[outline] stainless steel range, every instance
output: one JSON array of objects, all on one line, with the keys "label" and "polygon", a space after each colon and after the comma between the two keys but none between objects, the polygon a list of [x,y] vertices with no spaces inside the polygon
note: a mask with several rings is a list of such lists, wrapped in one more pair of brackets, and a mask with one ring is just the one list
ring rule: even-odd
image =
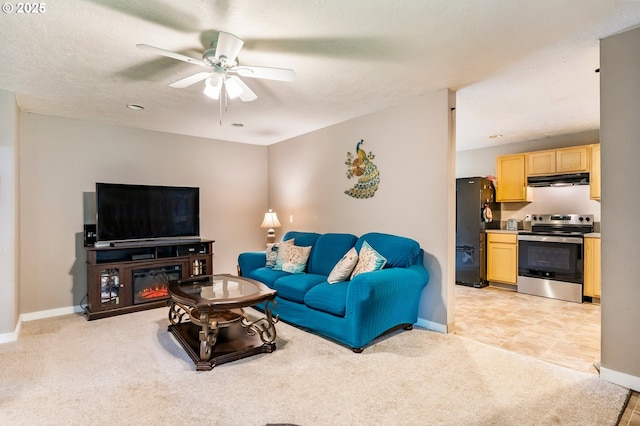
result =
[{"label": "stainless steel range", "polygon": [[533,214],[531,224],[531,231],[518,233],[518,292],[579,303],[583,301],[584,262],[583,235],[594,231],[594,216],[583,214]]}]

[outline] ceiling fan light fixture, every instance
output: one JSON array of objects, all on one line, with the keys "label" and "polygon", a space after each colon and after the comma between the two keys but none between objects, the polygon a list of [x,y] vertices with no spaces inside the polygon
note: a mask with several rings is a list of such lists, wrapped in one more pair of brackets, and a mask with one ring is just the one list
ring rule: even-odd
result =
[{"label": "ceiling fan light fixture", "polygon": [[239,84],[237,80],[239,80],[237,76],[232,76],[225,79],[225,88],[228,95],[230,99],[234,99],[239,96],[243,93],[243,87]]},{"label": "ceiling fan light fixture", "polygon": [[203,93],[207,96],[213,99],[219,99],[221,91],[222,85],[222,79],[220,75],[213,72],[210,77],[205,80],[205,87]]}]

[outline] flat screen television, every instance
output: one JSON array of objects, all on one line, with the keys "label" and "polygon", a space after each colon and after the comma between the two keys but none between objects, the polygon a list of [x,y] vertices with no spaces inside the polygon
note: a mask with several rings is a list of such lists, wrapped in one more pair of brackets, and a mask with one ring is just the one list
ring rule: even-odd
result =
[{"label": "flat screen television", "polygon": [[199,237],[199,188],[193,187],[158,186],[106,183],[96,183],[96,238],[98,242],[132,240],[147,240],[168,239],[190,237]]}]

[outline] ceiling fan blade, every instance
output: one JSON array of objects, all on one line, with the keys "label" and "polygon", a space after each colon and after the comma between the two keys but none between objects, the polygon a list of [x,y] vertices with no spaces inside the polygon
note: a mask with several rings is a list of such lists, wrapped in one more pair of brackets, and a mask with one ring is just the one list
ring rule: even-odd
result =
[{"label": "ceiling fan blade", "polygon": [[177,53],[156,47],[144,44],[138,44],[136,45],[139,49],[151,51],[164,56],[193,64],[202,66],[209,67],[206,63],[201,60],[193,58]]},{"label": "ceiling fan blade", "polygon": [[226,63],[231,65],[235,63],[237,56],[241,49],[244,44],[244,41],[232,34],[221,31],[218,36],[216,47],[215,56],[222,61],[223,58],[226,58]]},{"label": "ceiling fan blade", "polygon": [[242,88],[242,92],[240,93],[239,98],[244,102],[249,102],[253,101],[257,99],[257,95],[239,78],[236,76],[232,76],[228,79],[232,79]]},{"label": "ceiling fan blade", "polygon": [[200,72],[170,84],[169,86],[175,88],[185,88],[203,80],[207,78],[211,73],[209,72]]},{"label": "ceiling fan blade", "polygon": [[294,71],[290,69],[250,66],[238,66],[230,69],[230,71],[234,72],[243,77],[275,80],[282,81],[291,81],[295,80],[296,75]]}]

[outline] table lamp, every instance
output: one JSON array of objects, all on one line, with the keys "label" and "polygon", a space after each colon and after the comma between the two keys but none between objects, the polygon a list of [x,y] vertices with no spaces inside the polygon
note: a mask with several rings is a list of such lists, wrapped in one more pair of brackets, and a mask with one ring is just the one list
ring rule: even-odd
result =
[{"label": "table lamp", "polygon": [[260,227],[263,228],[268,228],[267,235],[267,243],[275,243],[275,231],[273,228],[282,226],[281,225],[277,217],[276,213],[269,209],[269,211],[265,214],[264,219]]}]

